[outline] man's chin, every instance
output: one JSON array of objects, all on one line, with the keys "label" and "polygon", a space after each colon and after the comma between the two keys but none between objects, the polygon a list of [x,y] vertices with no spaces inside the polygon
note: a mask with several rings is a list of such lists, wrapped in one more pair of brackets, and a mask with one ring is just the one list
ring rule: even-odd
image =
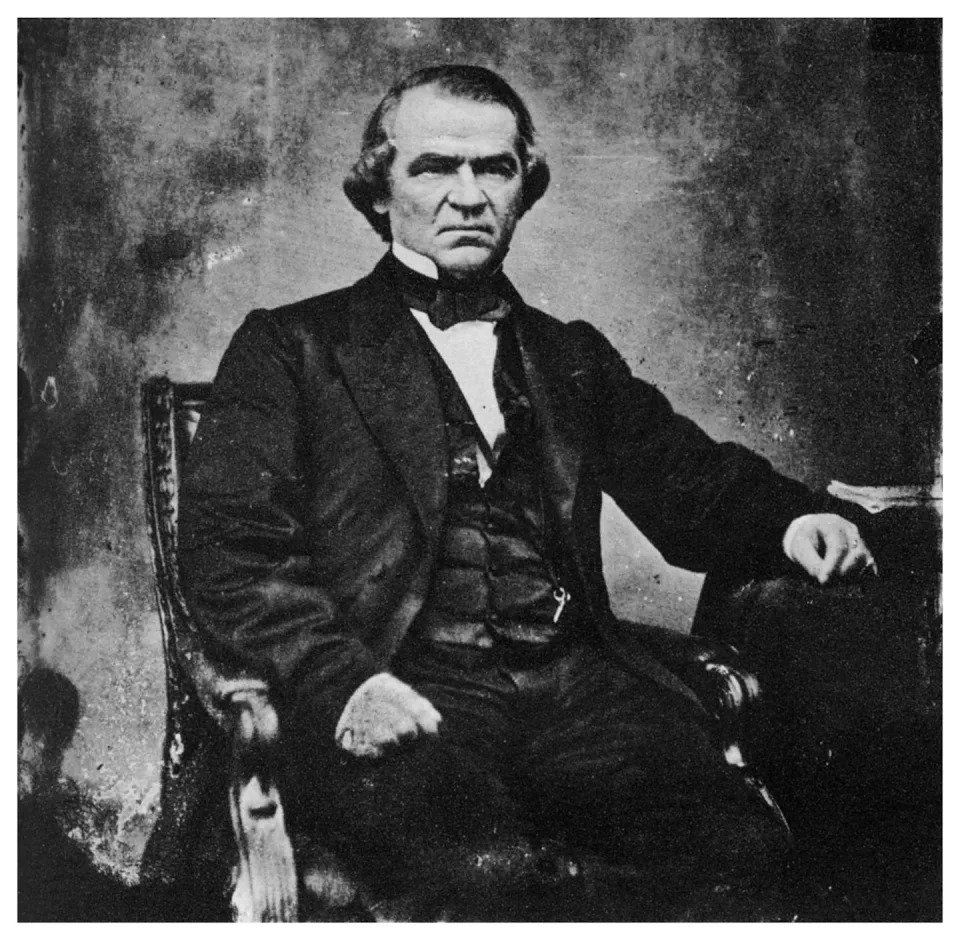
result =
[{"label": "man's chin", "polygon": [[488,245],[470,244],[461,244],[442,252],[436,260],[439,269],[450,276],[459,279],[467,279],[483,275],[496,267],[498,261],[493,250]]}]

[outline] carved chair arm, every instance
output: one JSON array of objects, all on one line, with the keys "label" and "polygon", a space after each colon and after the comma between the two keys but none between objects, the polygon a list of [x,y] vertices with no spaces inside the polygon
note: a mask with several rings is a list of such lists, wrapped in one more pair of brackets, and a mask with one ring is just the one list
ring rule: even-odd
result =
[{"label": "carved chair arm", "polygon": [[721,644],[709,644],[715,648],[696,662],[692,662],[679,671],[679,675],[697,694],[701,702],[718,720],[725,761],[740,772],[746,785],[766,804],[791,838],[790,827],[780,807],[770,791],[745,756],[750,738],[750,727],[760,703],[761,691],[757,677],[738,662],[739,656],[735,648]]},{"label": "carved chair arm", "polygon": [[298,883],[292,846],[287,830],[278,784],[280,723],[276,709],[271,701],[269,682],[227,656],[209,656],[206,647],[209,641],[201,636],[191,618],[174,571],[165,599],[172,621],[175,617],[177,645],[174,651],[182,670],[177,689],[187,699],[192,693],[230,741],[231,761],[228,801],[238,854],[234,873],[233,910],[237,922],[293,922],[298,918]]},{"label": "carved chair arm", "polygon": [[701,668],[707,663],[713,661],[736,662],[739,657],[736,649],[724,643],[664,627],[630,622],[630,631],[662,664],[673,671]]},{"label": "carved chair arm", "polygon": [[279,720],[275,709],[270,702],[265,684],[237,683],[235,688],[225,694],[220,706],[231,730],[233,765],[229,790],[230,811],[238,850],[238,858],[232,902],[237,922],[296,922],[298,911],[297,878],[292,847],[287,831],[277,781],[277,744],[279,736]]},{"label": "carved chair arm", "polygon": [[741,748],[746,714],[759,699],[760,687],[756,676],[741,664],[739,653],[730,645],[662,627],[645,624],[631,624],[631,632],[655,658],[674,673],[691,688],[705,708],[720,721],[725,751]]},{"label": "carved chair arm", "polygon": [[706,710],[717,719],[725,761],[741,772],[746,783],[771,810],[789,833],[789,827],[779,807],[768,789],[749,765],[745,756],[750,735],[750,727],[760,703],[761,687],[756,675],[744,665],[736,648],[725,643],[650,625],[638,625],[645,646],[692,690]]}]

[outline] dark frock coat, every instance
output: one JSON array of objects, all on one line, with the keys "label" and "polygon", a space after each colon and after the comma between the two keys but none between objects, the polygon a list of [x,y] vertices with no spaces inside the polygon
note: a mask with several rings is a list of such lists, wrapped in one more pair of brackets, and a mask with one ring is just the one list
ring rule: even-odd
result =
[{"label": "dark frock coat", "polygon": [[[181,491],[179,549],[183,582],[191,607],[211,641],[275,677],[285,732],[302,737],[301,746],[328,745],[340,710],[354,690],[375,672],[386,669],[428,594],[443,523],[448,471],[444,416],[417,322],[400,303],[387,255],[370,274],[348,288],[270,311],[257,309],[242,324],[225,353],[193,444]],[[638,669],[655,668],[645,650],[631,642],[630,629],[612,616],[602,572],[600,537],[601,494],[606,491],[672,564],[701,572],[735,558],[739,566],[761,565],[781,556],[780,541],[791,518],[818,509],[818,500],[802,485],[777,474],[767,461],[735,443],[718,443],[673,409],[656,387],[633,376],[622,358],[594,327],[583,321],[564,323],[527,305],[515,294],[506,328],[514,329],[535,419],[546,507],[561,541],[562,577],[580,612],[580,629],[593,631]]]}]

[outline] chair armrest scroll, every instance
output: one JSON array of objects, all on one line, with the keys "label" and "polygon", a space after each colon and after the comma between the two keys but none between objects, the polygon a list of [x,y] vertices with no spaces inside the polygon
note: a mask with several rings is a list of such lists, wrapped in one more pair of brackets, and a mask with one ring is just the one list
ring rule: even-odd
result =
[{"label": "chair armrest scroll", "polygon": [[701,702],[717,718],[725,761],[740,772],[746,785],[769,809],[791,839],[790,827],[777,801],[745,757],[746,743],[750,738],[750,722],[760,702],[760,685],[756,675],[739,664],[737,651],[732,647],[712,643],[714,650],[713,654],[680,670],[679,675],[696,693]]},{"label": "chair armrest scroll", "polygon": [[736,649],[724,643],[706,637],[689,634],[665,627],[630,622],[629,631],[634,640],[639,642],[665,666],[675,672],[692,668],[701,669],[709,662],[725,662],[734,663],[739,659]]},{"label": "chair armrest scroll", "polygon": [[745,666],[736,648],[723,642],[650,625],[631,625],[632,632],[659,661],[676,675],[690,688],[707,711],[717,719],[721,744],[726,762],[740,772],[746,784],[767,806],[789,835],[789,826],[779,806],[766,786],[748,763],[746,742],[750,740],[750,726],[760,701],[761,689],[757,676]]},{"label": "chair armrest scroll", "polygon": [[741,664],[739,655],[734,647],[718,643],[705,644],[699,656],[676,669],[678,675],[692,688],[703,705],[718,720],[720,737],[726,763],[740,772],[745,783],[769,809],[791,839],[790,827],[779,805],[768,788],[749,763],[745,754],[750,736],[750,725],[760,703],[761,689],[756,675]]},{"label": "chair armrest scroll", "polygon": [[720,723],[724,749],[728,762],[743,765],[742,751],[746,719],[760,697],[760,685],[755,675],[744,666],[737,649],[725,643],[656,626],[631,623],[630,629],[633,636],[666,667],[676,675],[694,692],[701,703]]},{"label": "chair armrest scroll", "polygon": [[269,697],[269,689],[265,681],[245,679],[231,680],[221,679],[217,686],[216,710],[223,715],[225,727],[232,738],[235,756],[242,761],[257,760],[262,762],[272,757],[277,745],[280,730],[277,712]]}]

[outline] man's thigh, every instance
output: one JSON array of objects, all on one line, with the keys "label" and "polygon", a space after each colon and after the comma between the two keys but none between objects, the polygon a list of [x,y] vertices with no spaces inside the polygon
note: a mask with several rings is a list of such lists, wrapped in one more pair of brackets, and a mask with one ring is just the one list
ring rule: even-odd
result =
[{"label": "man's thigh", "polygon": [[558,827],[559,833],[584,846],[627,861],[674,865],[679,870],[718,867],[732,872],[760,867],[783,853],[786,837],[765,807],[743,784],[738,771],[726,764],[710,717],[688,698],[650,678],[631,673],[598,651],[585,650],[560,667],[552,690],[548,687],[535,696],[527,715],[527,744],[519,753],[518,772],[537,801],[541,825]]},{"label": "man's thigh", "polygon": [[406,877],[418,882],[448,873],[460,857],[507,850],[520,839],[517,808],[501,776],[499,762],[508,722],[508,706],[495,682],[485,680],[483,671],[466,668],[453,657],[406,654],[398,660],[393,671],[430,700],[442,715],[439,733],[401,741],[376,758],[356,757],[333,745],[320,754],[303,755],[303,761],[291,760],[290,774],[301,775],[294,788],[297,795],[292,814],[295,828],[314,832],[387,889],[395,880],[399,889]]}]

